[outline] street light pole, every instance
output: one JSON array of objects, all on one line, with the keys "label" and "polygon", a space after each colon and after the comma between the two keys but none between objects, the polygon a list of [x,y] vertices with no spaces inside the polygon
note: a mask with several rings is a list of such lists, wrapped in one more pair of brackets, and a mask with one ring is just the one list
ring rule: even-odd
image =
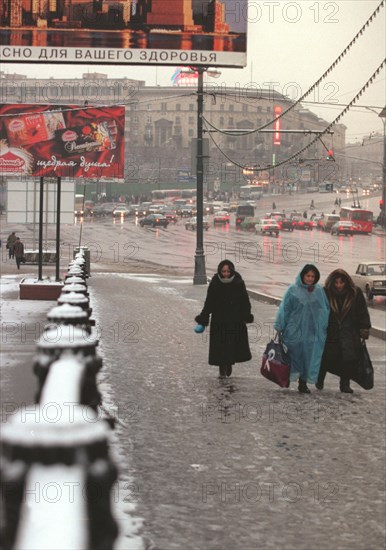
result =
[{"label": "street light pole", "polygon": [[383,216],[381,217],[382,221],[382,227],[386,229],[386,107],[384,107],[379,115],[383,123],[383,170],[382,193],[382,198],[383,202],[382,207]]},{"label": "street light pole", "polygon": [[203,247],[203,163],[203,114],[203,75],[206,69],[203,67],[198,67],[196,70],[198,74],[197,105],[197,143],[196,166],[197,206],[196,244],[195,259],[195,266],[193,284],[207,284],[204,248]]}]

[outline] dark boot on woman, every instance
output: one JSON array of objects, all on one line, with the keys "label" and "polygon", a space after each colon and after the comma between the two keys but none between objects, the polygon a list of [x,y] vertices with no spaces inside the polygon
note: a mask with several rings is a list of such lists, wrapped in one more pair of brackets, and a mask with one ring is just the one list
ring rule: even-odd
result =
[{"label": "dark boot on woman", "polygon": [[232,372],[232,365],[227,365],[226,370],[226,376],[229,376],[227,377],[231,376]]},{"label": "dark boot on woman", "polygon": [[350,380],[348,379],[340,379],[340,391],[343,393],[350,393],[350,394],[354,393],[350,386]]},{"label": "dark boot on woman", "polygon": [[311,392],[307,385],[306,381],[299,379],[298,386],[298,391],[301,393],[311,393]]},{"label": "dark boot on woman", "polygon": [[227,366],[225,365],[220,365],[219,368],[219,375],[222,379],[223,378],[226,376],[227,372]]}]

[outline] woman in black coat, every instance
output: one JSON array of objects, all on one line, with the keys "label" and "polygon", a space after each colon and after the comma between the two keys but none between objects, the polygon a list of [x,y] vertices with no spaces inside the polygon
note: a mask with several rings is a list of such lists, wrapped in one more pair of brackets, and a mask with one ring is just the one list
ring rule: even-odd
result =
[{"label": "woman in black coat", "polygon": [[350,384],[350,380],[357,367],[357,363],[361,355],[361,339],[368,339],[371,326],[370,318],[366,302],[361,289],[356,286],[347,272],[338,268],[327,277],[324,288],[330,304],[330,312],[327,333],[327,337],[317,384],[315,385],[320,391],[324,386],[324,381],[327,371],[340,376],[340,391],[346,393],[353,393]]},{"label": "woman in black coat", "polygon": [[235,363],[249,361],[251,357],[246,323],[252,323],[254,318],[251,312],[251,306],[244,282],[240,274],[236,272],[234,264],[228,260],[223,260],[218,266],[217,272],[213,277],[209,285],[204,306],[201,312],[195,319],[198,324],[208,326],[211,314],[209,350],[209,364],[219,366],[220,376],[230,376],[232,372],[232,365]]}]

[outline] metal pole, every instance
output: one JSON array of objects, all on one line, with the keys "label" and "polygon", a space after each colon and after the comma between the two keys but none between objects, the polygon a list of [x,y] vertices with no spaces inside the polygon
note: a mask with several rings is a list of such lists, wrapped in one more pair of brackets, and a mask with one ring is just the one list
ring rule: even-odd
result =
[{"label": "metal pole", "polygon": [[60,225],[61,203],[61,177],[57,177],[57,196],[56,219],[56,281],[60,281],[60,277],[59,273],[60,269]]},{"label": "metal pole", "polygon": [[43,279],[42,274],[43,252],[43,219],[44,197],[44,179],[42,176],[40,179],[39,209],[39,233],[38,238],[39,242],[38,259],[38,280],[40,281]]},{"label": "metal pole", "polygon": [[207,281],[203,243],[203,123],[202,119],[203,113],[203,74],[206,68],[201,67],[197,68],[198,76],[197,105],[197,153],[196,157],[197,197],[197,218],[196,241],[195,264],[195,269],[194,273],[193,284],[207,284]]},{"label": "metal pole", "polygon": [[[380,118],[382,119],[384,129],[383,134],[383,165],[382,198],[383,202],[382,207],[382,211],[383,215],[381,219],[382,219],[382,227],[386,229],[386,121],[384,117]],[[386,109],[383,109],[381,114],[385,112],[386,117]]]}]

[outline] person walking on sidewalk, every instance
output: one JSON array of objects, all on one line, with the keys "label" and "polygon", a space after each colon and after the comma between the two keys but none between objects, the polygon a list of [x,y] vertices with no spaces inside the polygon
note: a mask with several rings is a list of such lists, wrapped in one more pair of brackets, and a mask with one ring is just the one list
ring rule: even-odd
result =
[{"label": "person walking on sidewalk", "polygon": [[17,237],[16,240],[14,247],[14,253],[16,261],[17,269],[20,269],[20,263],[22,262],[24,255],[24,245],[20,239],[21,238]]},{"label": "person walking on sidewalk", "polygon": [[350,384],[350,379],[360,355],[361,339],[368,339],[371,326],[370,318],[366,302],[361,289],[356,286],[347,272],[341,269],[337,269],[330,273],[325,282],[325,290],[331,308],[327,332],[327,337],[318,379],[316,386],[319,390],[323,390],[326,373],[330,372],[340,377],[340,391],[344,393],[353,393]]},{"label": "person walking on sidewalk", "polygon": [[8,250],[9,255],[9,259],[14,258],[14,248],[16,241],[17,238],[14,231],[8,237],[6,243],[6,247]]},{"label": "person walking on sidewalk", "polygon": [[226,259],[218,264],[217,272],[213,277],[209,285],[204,306],[200,314],[194,318],[199,325],[208,326],[210,321],[209,356],[208,364],[218,366],[220,377],[230,376],[232,372],[232,366],[236,363],[249,361],[251,357],[246,323],[252,323],[254,318],[251,312],[251,305],[244,281],[239,273],[235,271],[235,265],[230,261]]},{"label": "person walking on sidewalk", "polygon": [[298,380],[298,390],[302,393],[311,393],[306,383],[316,383],[318,376],[325,343],[329,312],[329,304],[324,290],[318,283],[320,276],[319,270],[313,264],[306,264],[296,278],[295,283],[289,286],[280,305],[273,327],[282,334],[284,344],[288,347],[291,362],[290,381]]}]

